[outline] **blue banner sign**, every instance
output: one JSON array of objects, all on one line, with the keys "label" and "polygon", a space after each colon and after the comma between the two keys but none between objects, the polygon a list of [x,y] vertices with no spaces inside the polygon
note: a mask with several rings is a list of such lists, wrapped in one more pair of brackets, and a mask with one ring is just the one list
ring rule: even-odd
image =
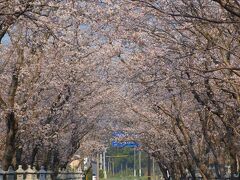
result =
[{"label": "blue banner sign", "polygon": [[126,135],[124,132],[120,131],[116,131],[112,133],[112,136],[115,137],[125,137]]},{"label": "blue banner sign", "polygon": [[123,142],[112,141],[112,147],[118,147],[123,148],[124,147],[128,147],[132,148],[139,147],[139,144],[133,141],[129,141]]}]

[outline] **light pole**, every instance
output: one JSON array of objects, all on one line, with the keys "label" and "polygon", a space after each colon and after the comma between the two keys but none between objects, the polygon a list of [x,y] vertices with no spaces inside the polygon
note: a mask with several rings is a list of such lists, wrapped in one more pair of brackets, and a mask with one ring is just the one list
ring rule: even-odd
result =
[{"label": "light pole", "polygon": [[96,174],[96,179],[99,180],[99,153],[97,153],[97,163],[96,161],[97,166],[96,171],[97,171]]},{"label": "light pole", "polygon": [[104,179],[107,179],[106,166],[106,149],[104,149],[103,156],[103,167]]},{"label": "light pole", "polygon": [[99,159],[100,166],[100,170],[103,170],[103,153],[101,151]]},{"label": "light pole", "polygon": [[134,146],[134,167],[133,166],[134,170],[134,177],[136,177],[136,160],[135,156],[136,152],[135,151],[136,151]]},{"label": "light pole", "polygon": [[151,161],[150,154],[148,154],[148,180],[151,180]]},{"label": "light pole", "polygon": [[153,167],[152,171],[154,180],[156,179],[155,176],[155,160],[153,156],[152,161],[153,161],[152,164],[153,162],[153,166],[152,169]]},{"label": "light pole", "polygon": [[139,177],[141,177],[141,151],[139,149]]}]

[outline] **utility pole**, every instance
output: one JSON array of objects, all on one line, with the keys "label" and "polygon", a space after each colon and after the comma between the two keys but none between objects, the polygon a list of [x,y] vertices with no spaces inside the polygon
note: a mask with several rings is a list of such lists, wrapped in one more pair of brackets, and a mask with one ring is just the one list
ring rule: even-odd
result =
[{"label": "utility pole", "polygon": [[114,177],[115,173],[114,160],[114,159],[113,157],[112,162],[112,174]]},{"label": "utility pole", "polygon": [[104,179],[107,179],[106,166],[106,151],[104,148],[103,157],[103,167]]},{"label": "utility pole", "polygon": [[148,154],[148,180],[151,180],[151,161],[150,154]]},{"label": "utility pole", "polygon": [[96,179],[99,180],[99,164],[100,166],[99,161],[99,153],[97,153],[97,166],[96,171],[97,169],[96,175]]},{"label": "utility pole", "polygon": [[139,150],[139,177],[141,177],[141,150]]},{"label": "utility pole", "polygon": [[100,170],[103,170],[103,153],[100,153],[99,161],[100,165],[98,166],[100,166]]},{"label": "utility pole", "polygon": [[155,176],[155,160],[153,156],[152,161],[153,161],[152,163],[152,167],[153,169],[152,168],[153,178],[155,180],[156,179]]},{"label": "utility pole", "polygon": [[109,156],[108,163],[108,173],[112,172],[111,171],[111,160]]}]

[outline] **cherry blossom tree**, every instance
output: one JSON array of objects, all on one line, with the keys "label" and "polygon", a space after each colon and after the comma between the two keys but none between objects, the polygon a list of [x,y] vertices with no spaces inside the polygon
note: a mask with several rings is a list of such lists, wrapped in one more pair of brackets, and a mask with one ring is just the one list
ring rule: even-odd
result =
[{"label": "cherry blossom tree", "polygon": [[[96,9],[101,9],[102,4],[96,0],[94,8],[89,8],[92,6],[92,2],[36,1],[27,1],[25,2],[9,1],[0,5],[5,9],[1,16],[2,22],[1,40],[4,36],[11,39],[1,45],[1,107],[1,123],[7,122],[5,128],[1,131],[3,139],[2,159],[5,170],[14,160],[16,164],[22,163],[21,158],[26,157],[27,163],[34,164],[40,151],[44,151],[47,156],[44,161],[49,161],[55,154],[59,154],[58,149],[65,147],[71,147],[62,160],[67,161],[72,154],[79,148],[79,142],[90,130],[98,116],[97,109],[93,117],[92,111],[105,102],[101,99],[109,93],[108,88],[105,84],[105,79],[104,74],[106,70],[106,64],[103,62],[110,56],[112,52],[104,52],[103,48],[108,49],[102,33],[99,29],[102,24],[96,24]],[[56,149],[53,147],[60,145]],[[62,144],[63,138],[65,143]],[[99,66],[101,62],[103,65]],[[27,146],[31,147],[29,150]]]},{"label": "cherry blossom tree", "polygon": [[[160,121],[167,122],[169,128],[168,133],[173,135],[179,147],[177,152],[172,151],[176,159],[171,163],[180,162],[180,166],[175,169],[183,172],[173,172],[172,176],[179,178],[179,174],[184,175],[183,170],[187,168],[193,177],[197,167],[206,180],[214,174],[209,170],[209,166],[215,166],[215,172],[218,177],[223,177],[226,170],[220,167],[227,164],[231,166],[232,175],[239,172],[239,156],[238,152],[239,146],[239,133],[238,114],[239,104],[238,99],[239,89],[237,85],[239,81],[238,52],[238,25],[239,19],[235,12],[238,8],[238,2],[188,1],[132,1],[133,3],[128,2],[126,10],[131,9],[131,13],[125,13],[121,20],[127,32],[118,38],[121,45],[119,49],[120,54],[117,58],[120,71],[125,69],[124,76],[128,83],[121,86],[127,92],[124,99],[130,104],[130,109],[146,119],[156,128],[155,121]],[[140,131],[134,122],[131,130]],[[156,120],[151,115],[153,111],[159,116]],[[134,48],[130,51],[129,45],[126,49],[126,42]],[[150,136],[146,136],[145,142],[149,142]],[[185,158],[184,164],[179,158]],[[119,13],[123,15],[124,7]],[[124,39],[128,33],[129,39]],[[133,122],[139,120],[133,118]],[[145,134],[149,134],[148,128]],[[160,162],[166,162],[163,158]]]}]

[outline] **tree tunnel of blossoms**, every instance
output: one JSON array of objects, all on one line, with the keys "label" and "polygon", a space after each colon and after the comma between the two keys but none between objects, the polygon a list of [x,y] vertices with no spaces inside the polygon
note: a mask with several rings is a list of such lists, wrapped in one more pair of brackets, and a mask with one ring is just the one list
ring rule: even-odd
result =
[{"label": "tree tunnel of blossoms", "polygon": [[[24,0],[9,0],[0,2],[0,143],[0,159],[5,170],[11,163],[15,166],[22,164],[44,164],[57,169],[66,165],[76,153],[90,154],[103,149],[110,138],[112,132],[120,130],[136,135],[144,150],[155,157],[164,176],[167,177],[167,170],[175,180],[186,176],[186,169],[195,178],[195,169],[199,170],[204,179],[209,179],[215,174],[221,179],[225,172],[219,165],[227,165],[231,167],[231,175],[239,173],[240,147],[239,139],[240,91],[240,51],[239,47],[240,2],[236,0],[114,0]],[[210,171],[209,166],[215,166],[215,172]]]}]

